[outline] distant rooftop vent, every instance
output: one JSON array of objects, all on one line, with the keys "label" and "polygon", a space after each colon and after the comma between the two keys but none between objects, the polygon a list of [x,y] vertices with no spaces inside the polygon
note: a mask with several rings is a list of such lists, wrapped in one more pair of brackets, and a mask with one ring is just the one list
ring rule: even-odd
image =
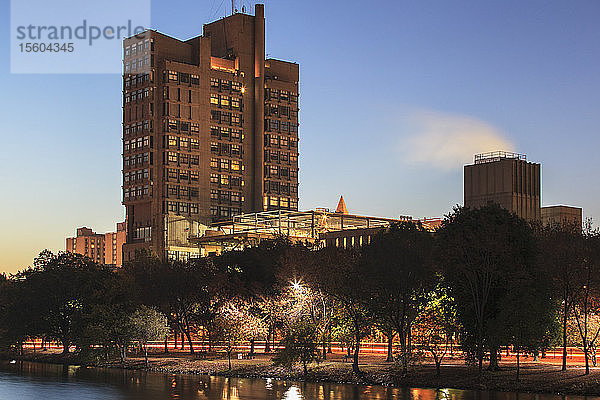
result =
[{"label": "distant rooftop vent", "polygon": [[474,163],[479,164],[493,162],[498,161],[502,159],[514,159],[526,161],[527,159],[525,154],[521,154],[517,153],[501,151],[492,152],[477,154],[474,157]]}]

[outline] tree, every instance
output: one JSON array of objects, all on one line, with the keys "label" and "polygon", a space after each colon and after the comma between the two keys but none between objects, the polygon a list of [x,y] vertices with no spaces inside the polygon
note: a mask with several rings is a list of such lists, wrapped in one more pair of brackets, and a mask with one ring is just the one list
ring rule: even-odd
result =
[{"label": "tree", "polygon": [[284,337],[281,343],[284,347],[279,353],[274,360],[276,364],[285,366],[289,368],[296,362],[300,362],[303,367],[303,372],[306,377],[308,370],[307,364],[320,359],[318,345],[318,340],[319,336],[317,326],[306,317],[286,326]]},{"label": "tree", "polygon": [[131,317],[131,321],[130,321],[134,334],[134,338],[140,341],[144,349],[145,361],[146,368],[148,365],[148,358],[147,345],[149,341],[157,340],[161,340],[167,335],[169,330],[166,317],[157,310],[144,306],[139,307]]},{"label": "tree", "polygon": [[319,289],[314,289],[297,277],[295,277],[289,280],[290,286],[282,292],[283,313],[281,317],[284,327],[293,325],[298,321],[302,319],[308,319],[317,330],[318,334],[318,341],[322,347],[321,359],[326,359],[327,349],[327,344],[330,339],[334,305],[334,299]]},{"label": "tree", "polygon": [[271,352],[271,341],[275,341],[277,327],[281,325],[280,317],[282,292],[289,284],[289,277],[295,275],[297,271],[302,269],[309,252],[307,247],[301,243],[294,243],[287,237],[282,236],[272,239],[262,240],[256,245],[233,251],[225,252],[214,260],[227,273],[230,283],[231,297],[250,301],[254,306],[253,311],[256,315],[261,317],[268,328],[265,335],[266,343],[265,352]]},{"label": "tree", "polygon": [[232,369],[231,358],[233,352],[241,341],[264,333],[266,330],[262,320],[251,313],[249,304],[239,301],[229,301],[220,308],[216,320],[216,327],[221,337],[226,342],[226,349],[228,360],[228,366],[230,371]]},{"label": "tree", "polygon": [[508,340],[506,330],[496,328],[502,324],[498,319],[499,303],[509,288],[511,274],[516,271],[533,269],[535,261],[535,242],[531,227],[524,220],[495,204],[491,204],[477,209],[457,208],[446,218],[436,235],[438,263],[442,266],[445,280],[450,288],[450,294],[456,301],[458,318],[463,330],[463,347],[467,353],[473,354],[481,374],[483,360],[486,348],[489,352],[491,369],[497,368],[499,344]]},{"label": "tree", "polygon": [[16,276],[8,278],[2,273],[0,283],[0,344],[2,348],[7,349],[16,344],[17,355],[22,355],[22,346],[26,339],[39,331],[40,325],[40,315],[34,306],[37,302],[33,294],[28,288],[24,281]]},{"label": "tree", "polygon": [[368,335],[372,327],[373,318],[368,306],[370,299],[370,293],[365,287],[366,276],[363,269],[359,267],[359,252],[353,249],[343,249],[327,247],[318,252],[314,260],[307,269],[308,280],[315,289],[321,290],[333,298],[339,306],[339,310],[349,322],[354,340],[354,351],[352,368],[354,373],[360,373],[359,364],[359,354],[361,340]]},{"label": "tree", "polygon": [[453,299],[449,297],[446,288],[440,285],[430,293],[428,301],[423,311],[419,315],[415,323],[415,329],[418,341],[424,349],[430,353],[434,360],[436,368],[436,375],[440,375],[441,364],[448,352],[454,332],[457,332],[456,311],[456,307]]},{"label": "tree", "polygon": [[194,351],[191,335],[192,329],[200,325],[208,326],[216,316],[216,311],[224,299],[222,287],[225,283],[225,276],[213,263],[211,258],[192,259],[186,262],[173,260],[161,260],[148,254],[139,254],[135,260],[125,265],[125,273],[129,275],[137,288],[139,298],[144,305],[158,309],[168,318],[171,325],[186,336],[192,355]]},{"label": "tree", "polygon": [[88,258],[77,254],[60,252],[56,255],[44,250],[34,262],[34,267],[18,274],[18,279],[24,281],[25,290],[30,294],[33,302],[31,306],[37,314],[38,331],[43,330],[46,337],[58,340],[63,344],[63,354],[69,353],[69,347],[82,339],[86,319],[98,298],[98,294],[103,292],[106,282],[110,279],[111,273],[108,268],[97,264]]},{"label": "tree", "polygon": [[402,222],[393,225],[388,229],[373,238],[372,243],[363,249],[360,266],[365,279],[364,283],[370,292],[369,308],[381,325],[391,327],[397,332],[400,343],[403,375],[407,373],[407,369],[411,359],[411,327],[428,300],[428,293],[435,288],[436,280],[432,261],[433,238],[429,232],[411,222]]},{"label": "tree", "polygon": [[513,272],[510,277],[510,284],[505,295],[498,303],[498,316],[491,325],[500,330],[506,332],[507,341],[505,344],[513,346],[517,358],[516,381],[520,380],[520,354],[524,352],[536,354],[545,350],[551,343],[547,338],[555,336],[556,328],[558,303],[553,297],[552,282],[543,275],[544,269],[521,270]]},{"label": "tree", "polygon": [[552,280],[557,297],[561,299],[562,307],[561,317],[562,323],[562,370],[567,371],[567,350],[568,320],[572,310],[573,299],[579,267],[582,262],[584,241],[581,226],[565,224],[551,224],[544,226],[537,226],[536,232],[539,245],[538,246],[539,253],[538,258],[541,268],[545,270]]},{"label": "tree", "polygon": [[94,345],[102,345],[104,352],[104,358],[107,359],[113,350],[117,350],[121,363],[126,359],[128,346],[134,339],[135,333],[131,321],[131,316],[139,305],[132,290],[132,283],[128,276],[119,271],[109,275],[102,291],[98,292],[89,313],[85,316],[83,335],[82,339],[87,349],[93,353],[98,348]]},{"label": "tree", "polygon": [[590,350],[594,345],[600,334],[600,327],[594,331],[590,329],[590,321],[592,316],[600,313],[600,234],[597,230],[593,230],[591,226],[591,221],[588,221],[584,238],[582,261],[578,269],[577,278],[574,286],[573,295],[573,313],[575,317],[579,334],[581,339],[585,360],[585,375],[589,374],[590,370],[589,364],[590,354]]}]

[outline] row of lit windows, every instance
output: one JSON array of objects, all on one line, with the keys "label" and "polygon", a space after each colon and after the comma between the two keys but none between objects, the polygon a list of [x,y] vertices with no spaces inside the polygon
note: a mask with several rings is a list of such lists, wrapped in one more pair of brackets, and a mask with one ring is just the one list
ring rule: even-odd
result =
[{"label": "row of lit windows", "polygon": [[140,227],[134,228],[133,233],[133,238],[136,239],[150,239],[151,237],[151,229],[150,225],[145,227]]},{"label": "row of lit windows", "polygon": [[141,100],[150,97],[152,97],[152,88],[145,87],[147,88],[139,89],[137,91],[133,91],[124,95],[124,100],[125,104],[129,103],[130,101],[133,102],[137,100]]},{"label": "row of lit windows", "polygon": [[180,153],[167,151],[164,162],[167,164],[190,165],[199,165],[199,155],[191,155],[184,153]]},{"label": "row of lit windows", "polygon": [[225,79],[211,78],[210,82],[211,88],[216,89],[222,91],[230,91],[238,93],[243,93],[244,91],[243,87],[241,82],[227,80]]},{"label": "row of lit windows", "polygon": [[129,140],[125,140],[123,146],[123,150],[126,152],[131,150],[131,151],[142,148],[149,147],[151,142],[151,137],[149,136],[143,136],[145,137],[141,137]]},{"label": "row of lit windows", "polygon": [[270,196],[264,196],[264,206],[266,210],[269,207],[275,207],[284,208],[297,209],[298,205],[297,199],[287,198],[288,197]]},{"label": "row of lit windows", "polygon": [[211,158],[210,165],[212,169],[216,169],[222,171],[228,171],[230,170],[236,172],[244,170],[244,168],[240,160],[233,160],[225,159]]},{"label": "row of lit windows", "polygon": [[217,184],[223,186],[240,187],[244,186],[245,182],[238,176],[231,176],[231,175],[211,173],[210,176],[210,180],[211,184]]},{"label": "row of lit windows", "polygon": [[182,169],[169,168],[165,170],[165,176],[168,181],[175,182],[189,182],[187,181],[195,182],[199,180],[199,175],[198,171],[193,171]]},{"label": "row of lit windows", "polygon": [[215,126],[210,126],[211,136],[225,140],[229,140],[240,141],[244,139],[244,135],[242,134],[242,130],[238,128],[223,127]]},{"label": "row of lit windows", "polygon": [[239,203],[244,202],[244,198],[241,193],[242,192],[228,191],[212,189],[211,192],[211,200],[216,202],[227,203]]},{"label": "row of lit windows", "polygon": [[335,241],[335,246],[344,248],[357,246],[361,246],[364,244],[370,244],[371,240],[371,235],[362,235],[354,238],[354,236],[350,237],[336,238]]},{"label": "row of lit windows", "polygon": [[199,139],[173,136],[165,136],[165,148],[177,149],[185,151],[190,150],[195,150],[199,149]]},{"label": "row of lit windows", "polygon": [[293,103],[297,103],[298,99],[298,95],[285,90],[273,89],[265,88],[265,100],[276,101],[288,101]]},{"label": "row of lit windows", "polygon": [[181,84],[188,84],[199,85],[199,76],[195,74],[191,74],[169,70],[165,71],[164,78],[164,82],[173,82]]},{"label": "row of lit windows", "polygon": [[142,84],[151,80],[151,76],[150,73],[141,73],[139,74],[131,75],[127,75],[125,78],[125,88],[136,85],[142,85]]},{"label": "row of lit windows", "polygon": [[296,164],[297,160],[298,154],[294,152],[281,151],[273,150],[265,150],[264,155],[264,162],[275,162]]},{"label": "row of lit windows", "polygon": [[199,191],[197,187],[191,187],[185,186],[175,185],[167,184],[165,190],[167,197],[173,198],[171,197],[186,199],[197,199],[199,195]]},{"label": "row of lit windows", "polygon": [[292,149],[297,147],[297,139],[288,137],[271,134],[264,134],[264,143],[265,147],[273,147],[288,148]]},{"label": "row of lit windows", "polygon": [[242,121],[241,114],[222,111],[216,110],[211,110],[211,121],[218,123],[231,125],[236,126],[242,126]]},{"label": "row of lit windows", "polygon": [[150,190],[148,185],[143,185],[145,186],[140,186],[128,188],[123,188],[124,199],[140,198],[143,197],[147,196],[150,194]]},{"label": "row of lit windows", "polygon": [[124,134],[126,135],[133,134],[137,132],[142,132],[144,131],[149,132],[153,132],[153,121],[151,120],[144,120],[143,122],[141,121],[134,124],[128,124],[124,126]]},{"label": "row of lit windows", "polygon": [[239,110],[241,109],[241,98],[235,97],[226,96],[222,95],[220,96],[216,94],[211,94],[210,101],[211,105],[213,105],[225,108],[229,108]]},{"label": "row of lit windows", "polygon": [[178,120],[174,119],[169,119],[166,123],[166,131],[170,132],[193,133],[199,133],[200,128],[198,123],[193,123]]},{"label": "row of lit windows", "polygon": [[186,261],[191,258],[196,258],[200,257],[199,253],[194,252],[178,251],[173,251],[169,250],[167,253],[169,259],[171,260],[175,260]]},{"label": "row of lit windows", "polygon": [[123,158],[124,162],[124,166],[126,167],[145,164],[152,163],[152,154],[147,152],[131,156],[124,156]]},{"label": "row of lit windows", "polygon": [[281,194],[297,196],[298,192],[298,188],[297,183],[293,183],[273,181],[265,180],[264,183],[264,191],[267,193],[279,193]]},{"label": "row of lit windows", "polygon": [[241,157],[242,151],[242,146],[238,144],[223,143],[211,142],[210,147],[211,153],[217,155],[230,155],[233,157]]},{"label": "row of lit windows", "polygon": [[298,124],[295,122],[282,121],[273,119],[265,119],[264,127],[265,131],[297,133],[298,131]]},{"label": "row of lit windows", "polygon": [[291,168],[275,165],[265,165],[264,172],[265,176],[283,179],[287,179],[289,178],[293,179],[297,178],[297,173],[298,173],[297,169],[293,167]]},{"label": "row of lit windows", "polygon": [[148,169],[139,169],[141,170],[131,171],[127,171],[123,173],[124,184],[125,183],[130,182],[147,179],[150,179],[150,170]]},{"label": "row of lit windows", "polygon": [[169,213],[174,213],[178,215],[195,215],[199,213],[199,207],[197,203],[191,203],[171,201],[166,201],[166,211]]}]

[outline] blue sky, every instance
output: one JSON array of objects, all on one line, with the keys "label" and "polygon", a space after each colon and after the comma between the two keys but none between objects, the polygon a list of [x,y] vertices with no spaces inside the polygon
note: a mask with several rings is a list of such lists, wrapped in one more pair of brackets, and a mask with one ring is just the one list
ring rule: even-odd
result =
[{"label": "blue sky", "polygon": [[[341,2],[266,0],[267,52],[271,57],[298,62],[301,70],[300,125],[300,208],[335,207],[340,194],[344,194],[349,212],[383,216],[443,216],[456,204],[462,203],[462,165],[472,161],[473,153],[506,148],[528,154],[528,159],[542,164],[542,205],[566,204],[584,207],[584,216],[600,219],[598,176],[600,168],[600,112],[600,54],[599,2],[595,1],[401,1]],[[64,250],[64,238],[73,234],[77,226],[89,226],[100,232],[111,230],[124,214],[120,203],[121,103],[120,75],[10,74],[9,1],[1,0],[0,69],[1,162],[0,271],[14,271],[27,265],[41,249]],[[203,24],[227,14],[230,1],[156,0],[152,2],[152,28],[184,40],[201,33]]]}]

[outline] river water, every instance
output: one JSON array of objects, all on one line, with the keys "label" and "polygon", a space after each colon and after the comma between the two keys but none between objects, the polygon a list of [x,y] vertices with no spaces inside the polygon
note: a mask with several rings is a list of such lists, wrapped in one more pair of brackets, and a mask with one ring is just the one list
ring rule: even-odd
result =
[{"label": "river water", "polygon": [[[166,374],[103,368],[90,368],[26,362],[12,364],[2,361],[0,365],[0,400],[67,400],[71,399],[84,400],[102,400],[106,399],[127,400],[156,400],[171,399],[194,400],[248,400],[252,399],[269,400],[281,399],[294,400],[307,399],[338,400],[364,400],[387,399],[420,400],[584,400],[583,396],[570,396],[542,395],[448,389],[393,388],[344,384],[316,383],[307,383],[269,379],[254,379]],[[590,397],[586,399],[600,399]]]}]

